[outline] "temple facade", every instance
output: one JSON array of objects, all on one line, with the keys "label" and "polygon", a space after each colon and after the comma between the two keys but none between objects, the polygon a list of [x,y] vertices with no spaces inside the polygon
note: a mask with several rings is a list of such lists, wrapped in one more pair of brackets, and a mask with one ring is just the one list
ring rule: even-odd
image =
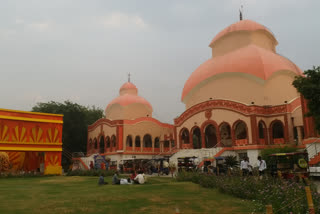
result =
[{"label": "temple facade", "polygon": [[174,119],[174,124],[166,124],[152,118],[152,107],[150,103],[138,95],[138,91],[135,85],[130,82],[125,83],[120,89],[120,95],[109,103],[105,111],[106,118],[99,120],[88,128],[88,155],[100,153],[117,160],[130,157],[136,157],[151,158],[155,156],[173,155],[174,158],[185,155],[187,150],[192,151],[202,158],[207,155],[199,155],[201,150],[207,151],[212,149],[211,156],[219,156],[231,153],[238,156],[245,155],[255,159],[263,148],[287,145],[304,148],[303,139],[315,137],[316,133],[311,120],[303,117],[306,110],[305,101],[291,84],[296,76],[303,75],[301,70],[290,60],[276,52],[277,40],[273,34],[267,27],[250,20],[242,20],[227,27],[215,36],[209,46],[212,50],[212,56],[195,70],[187,80],[182,91],[181,100],[185,105],[185,110],[179,117]]},{"label": "temple facade", "polygon": [[152,117],[153,108],[149,102],[142,97],[138,95],[138,88],[129,80],[127,83],[123,84],[119,91],[119,96],[117,97],[109,103],[105,110],[105,118],[98,120],[88,128],[88,142],[87,146],[88,155],[97,154],[106,155],[113,161],[119,162],[120,160],[133,158],[142,159],[150,159],[156,156],[170,155],[176,147],[174,139],[174,125],[161,122]]}]

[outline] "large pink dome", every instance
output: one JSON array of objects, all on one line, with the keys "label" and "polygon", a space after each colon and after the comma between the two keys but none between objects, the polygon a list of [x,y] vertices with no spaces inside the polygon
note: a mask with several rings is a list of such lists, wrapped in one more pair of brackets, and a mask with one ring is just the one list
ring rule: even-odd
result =
[{"label": "large pink dome", "polygon": [[298,75],[302,74],[301,70],[293,63],[289,60],[282,56],[267,50],[254,45],[249,45],[244,47],[228,53],[222,56],[215,57],[208,60],[197,68],[191,75],[184,85],[184,87],[181,100],[196,86],[203,81],[215,75],[223,73],[244,73],[248,74],[253,75],[266,81],[273,73],[283,70],[288,70],[293,72]]}]

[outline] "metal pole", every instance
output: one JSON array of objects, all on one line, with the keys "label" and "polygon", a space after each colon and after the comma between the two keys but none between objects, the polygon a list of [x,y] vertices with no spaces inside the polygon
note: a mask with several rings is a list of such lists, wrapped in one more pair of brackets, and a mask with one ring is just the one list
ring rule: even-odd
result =
[{"label": "metal pole", "polygon": [[314,205],[312,199],[311,191],[309,186],[306,186],[305,188],[308,205],[309,211],[310,214],[315,214]]},{"label": "metal pole", "polygon": [[266,214],[273,214],[273,212],[272,205],[266,205]]}]

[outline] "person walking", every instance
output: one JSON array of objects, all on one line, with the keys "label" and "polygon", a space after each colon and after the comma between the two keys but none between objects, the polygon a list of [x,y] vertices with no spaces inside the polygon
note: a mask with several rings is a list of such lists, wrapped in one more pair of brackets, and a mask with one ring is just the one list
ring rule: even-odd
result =
[{"label": "person walking", "polygon": [[258,156],[258,160],[259,174],[260,179],[262,179],[263,174],[264,176],[264,171],[266,170],[267,166],[265,160],[262,160],[261,156]]},{"label": "person walking", "polygon": [[248,170],[248,162],[246,157],[244,158],[243,159],[240,164],[240,168],[242,172],[242,176],[247,176],[249,171]]}]

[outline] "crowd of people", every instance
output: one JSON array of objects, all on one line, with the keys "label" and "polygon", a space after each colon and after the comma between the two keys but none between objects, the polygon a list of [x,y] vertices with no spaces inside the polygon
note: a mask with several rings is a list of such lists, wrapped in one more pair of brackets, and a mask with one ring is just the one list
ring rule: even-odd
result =
[{"label": "crowd of people", "polygon": [[[121,185],[140,184],[144,184],[146,180],[145,174],[144,174],[143,170],[139,169],[137,174],[134,170],[130,177],[126,178],[119,178],[119,173],[120,172],[116,171],[112,178],[112,184],[115,185]],[[251,163],[250,162],[248,157],[244,157],[242,161],[241,159],[240,165],[240,169],[242,173],[242,176],[248,176],[253,175],[253,167]],[[257,168],[259,172],[259,177],[262,178],[266,169],[267,169],[266,161],[262,160],[261,156],[258,156],[257,167]],[[169,168],[169,164],[167,161],[163,161],[162,163],[161,161],[161,169],[164,171]],[[98,182],[99,185],[103,185],[108,184],[108,183],[104,181],[104,177],[101,175]],[[208,165],[210,166],[205,166],[203,170],[205,172],[210,172],[210,170],[214,171],[212,166]],[[106,163],[103,168],[107,170],[108,170],[108,166]],[[92,162],[91,162],[90,167],[92,170],[94,166]],[[158,174],[160,171],[160,165],[159,163],[158,170]]]},{"label": "crowd of people", "polygon": [[[112,178],[112,184],[115,185],[122,185],[139,184],[143,184],[146,182],[146,178],[143,172],[144,171],[141,171],[137,172],[139,173],[133,172],[129,178],[119,178],[119,173],[120,172],[116,171]],[[104,179],[103,175],[100,175],[98,183],[100,185],[104,185],[108,184],[108,183],[104,181]]]}]

